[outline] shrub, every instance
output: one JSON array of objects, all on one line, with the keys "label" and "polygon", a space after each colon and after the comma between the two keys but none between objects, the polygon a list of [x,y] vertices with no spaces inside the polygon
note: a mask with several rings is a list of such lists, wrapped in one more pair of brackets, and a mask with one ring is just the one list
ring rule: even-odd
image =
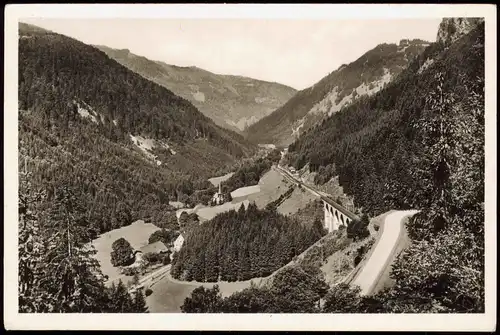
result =
[{"label": "shrub", "polygon": [[361,252],[360,254],[358,250],[358,253],[354,259],[354,266],[357,266],[360,262],[361,261],[363,256],[362,256]]},{"label": "shrub", "polygon": [[145,290],[145,295],[146,297],[151,295],[153,293],[152,289],[148,288]]},{"label": "shrub", "polygon": [[137,267],[126,267],[122,269],[122,272],[124,275],[131,276],[138,274],[139,270]]},{"label": "shrub", "polygon": [[368,228],[369,220],[368,215],[364,214],[359,221],[354,221],[350,224],[348,225],[347,230],[347,238],[351,238],[355,241],[357,240],[361,240],[369,236],[370,234]]}]

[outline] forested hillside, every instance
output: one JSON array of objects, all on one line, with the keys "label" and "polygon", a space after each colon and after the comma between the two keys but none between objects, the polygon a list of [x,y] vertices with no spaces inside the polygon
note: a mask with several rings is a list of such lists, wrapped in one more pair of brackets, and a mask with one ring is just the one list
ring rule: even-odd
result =
[{"label": "forested hillside", "polygon": [[85,209],[90,229],[96,234],[130,223],[134,220],[153,217],[159,220],[169,207],[167,201],[189,196],[196,190],[209,187],[207,180],[217,170],[256,151],[240,135],[218,127],[191,104],[163,87],[149,81],[112,60],[96,48],[64,36],[21,23],[19,27],[19,132],[20,168],[33,172],[32,179],[34,186],[48,191],[45,207],[50,208],[57,190],[63,185],[70,187]]},{"label": "forested hillside", "polygon": [[[373,214],[378,214],[389,209],[428,205],[429,193],[436,191],[425,187],[425,180],[412,174],[416,167],[429,170],[428,162],[422,158],[427,148],[423,142],[424,130],[417,127],[421,120],[427,120],[436,113],[429,106],[428,95],[421,92],[428,92],[442,82],[444,92],[454,97],[453,108],[457,110],[449,115],[450,120],[457,120],[461,117],[470,113],[468,104],[471,96],[482,93],[482,85],[481,79],[484,75],[484,57],[481,30],[476,30],[447,48],[443,44],[435,43],[429,47],[391,84],[373,97],[363,99],[332,116],[311,132],[301,137],[289,147],[288,161],[298,169],[309,163],[312,171],[339,175],[340,182],[346,192],[354,196],[356,204],[361,206]],[[466,120],[470,122],[478,122],[481,120]],[[327,170],[333,166],[333,173]]]},{"label": "forested hillside", "polygon": [[239,188],[247,186],[257,185],[260,179],[265,173],[271,169],[272,165],[278,163],[281,157],[280,150],[274,149],[264,157],[257,158],[253,161],[251,161],[246,164],[239,167],[229,179],[221,183],[221,186],[224,193],[229,193]]},{"label": "forested hillside", "polygon": [[188,100],[207,116],[220,126],[237,131],[242,131],[249,125],[267,115],[282,105],[296,93],[295,89],[278,83],[268,82],[240,76],[222,75],[216,74],[193,66],[189,67],[181,67],[167,64],[163,62],[150,60],[142,56],[136,55],[125,49],[121,50],[114,49],[104,46],[96,46],[101,50],[124,66],[150,80],[167,88],[176,94]]},{"label": "forested hillside", "polygon": [[246,132],[249,139],[257,143],[273,143],[277,145],[288,145],[300,134],[305,133],[311,128],[326,117],[338,111],[343,107],[364,96],[371,95],[378,91],[394,78],[418,55],[430,44],[421,40],[415,40],[401,40],[399,44],[382,44],[367,52],[352,63],[343,65],[326,76],[313,86],[298,92],[285,104],[269,115],[251,126]]},{"label": "forested hillside", "polygon": [[211,220],[200,225],[189,234],[182,249],[174,258],[172,265],[172,275],[178,279],[214,282],[221,280],[228,281],[246,280],[251,278],[267,276],[290,261],[320,238],[325,233],[320,221],[312,219],[310,222],[292,217],[282,216],[272,209],[259,210],[255,204],[249,204],[247,209],[242,205],[238,211],[234,210],[219,214]]},{"label": "forested hillside", "polygon": [[[445,37],[428,47],[397,79],[373,97],[363,99],[334,115],[290,146],[288,159],[297,169],[309,163],[312,170],[324,171],[320,167],[332,166],[346,192],[354,196],[355,203],[373,216],[391,209],[413,208],[422,210],[406,224],[412,243],[394,265],[392,275],[396,282],[396,286],[378,297],[383,310],[394,312],[484,312],[484,54],[484,23],[480,23],[473,30],[452,42]],[[444,36],[447,32],[439,31],[438,36]]]}]

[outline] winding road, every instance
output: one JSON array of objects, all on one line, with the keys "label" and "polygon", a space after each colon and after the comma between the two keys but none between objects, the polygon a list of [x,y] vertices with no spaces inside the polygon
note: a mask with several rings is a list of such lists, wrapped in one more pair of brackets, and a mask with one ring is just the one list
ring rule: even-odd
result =
[{"label": "winding road", "polygon": [[385,218],[380,236],[371,250],[371,253],[364,263],[357,274],[352,281],[351,285],[361,287],[360,295],[367,295],[372,294],[382,276],[388,269],[397,256],[397,248],[400,241],[403,237],[404,231],[404,219],[417,213],[417,210],[406,210],[402,211],[396,211],[388,214]]}]

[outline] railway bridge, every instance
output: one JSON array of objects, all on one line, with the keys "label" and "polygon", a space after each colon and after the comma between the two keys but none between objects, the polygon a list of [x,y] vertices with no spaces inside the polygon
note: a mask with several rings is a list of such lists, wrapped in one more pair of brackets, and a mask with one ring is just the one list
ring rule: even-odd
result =
[{"label": "railway bridge", "polygon": [[351,222],[356,221],[360,219],[357,215],[351,212],[334,201],[325,195],[321,195],[321,199],[323,203],[324,211],[324,225],[326,229],[330,232],[337,230],[342,226],[347,227]]},{"label": "railway bridge", "polygon": [[329,197],[327,194],[315,189],[311,186],[305,184],[301,181],[292,173],[286,169],[278,165],[272,167],[277,169],[281,174],[298,186],[300,186],[322,200],[324,209],[324,227],[330,232],[337,230],[342,226],[347,227],[352,222],[360,219],[358,216],[342,206]]}]

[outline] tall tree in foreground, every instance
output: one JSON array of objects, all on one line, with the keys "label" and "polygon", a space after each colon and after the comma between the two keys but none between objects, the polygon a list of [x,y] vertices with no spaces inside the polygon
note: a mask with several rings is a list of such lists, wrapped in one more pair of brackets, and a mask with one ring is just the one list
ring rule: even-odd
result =
[{"label": "tall tree in foreground", "polygon": [[[427,96],[426,106],[424,116],[416,123],[415,128],[420,131],[422,143],[426,150],[423,155],[415,158],[419,160],[414,165],[414,175],[424,181],[423,185],[427,188],[423,191],[429,195],[425,213],[425,219],[416,221],[409,230],[410,236],[415,239],[424,239],[432,236],[427,228],[426,223],[431,223],[431,229],[434,234],[444,229],[450,220],[452,203],[451,198],[452,189],[451,184],[451,177],[452,169],[455,165],[456,157],[454,153],[454,134],[457,130],[456,117],[457,111],[455,107],[455,94],[451,92],[444,92],[444,74],[439,71],[436,75],[437,85],[436,89]],[[425,222],[424,226],[420,229],[419,223]]]},{"label": "tall tree in foreground", "polygon": [[44,307],[44,300],[36,296],[38,281],[38,272],[42,262],[44,251],[43,240],[41,236],[39,213],[36,206],[46,194],[32,189],[32,185],[29,181],[30,175],[20,174],[20,180],[18,206],[19,217],[18,234],[18,258],[19,312],[32,312]]},{"label": "tall tree in foreground", "polygon": [[134,294],[133,307],[133,311],[136,313],[147,313],[148,309],[146,303],[145,296],[141,289],[140,289]]},{"label": "tall tree in foreground", "polygon": [[45,242],[46,249],[45,264],[40,277],[40,287],[43,293],[45,301],[49,303],[50,307],[46,312],[95,312],[100,310],[99,300],[103,293],[103,282],[98,261],[92,257],[96,252],[89,243],[88,227],[84,212],[79,203],[70,189],[63,187],[56,194],[55,200],[56,206],[52,207],[44,227],[46,235]]},{"label": "tall tree in foreground", "polygon": [[478,79],[461,83],[465,90],[460,98],[442,89],[445,79],[439,74],[437,92],[431,94],[428,107],[436,116],[425,123],[420,123],[424,128],[424,136],[428,141],[428,153],[425,159],[429,161],[428,186],[436,189],[435,195],[428,207],[422,209],[422,213],[409,222],[408,227],[413,243],[394,265],[392,275],[396,281],[396,286],[380,299],[391,312],[428,312],[471,313],[484,312],[484,212],[483,208],[484,200],[484,81],[481,75]]},{"label": "tall tree in foreground", "polygon": [[[32,189],[29,180],[29,175],[20,174],[19,203],[19,260],[19,311],[26,313],[64,313],[136,312],[140,313],[145,311],[145,305],[139,294],[133,299],[125,288],[119,295],[116,289],[107,289],[104,284],[98,261],[92,256],[95,252],[89,241],[88,231],[84,214],[70,189],[64,188],[60,189],[55,198],[57,205],[45,216],[38,213],[37,204],[44,193]],[[121,296],[126,303],[117,305],[117,296]]]}]

